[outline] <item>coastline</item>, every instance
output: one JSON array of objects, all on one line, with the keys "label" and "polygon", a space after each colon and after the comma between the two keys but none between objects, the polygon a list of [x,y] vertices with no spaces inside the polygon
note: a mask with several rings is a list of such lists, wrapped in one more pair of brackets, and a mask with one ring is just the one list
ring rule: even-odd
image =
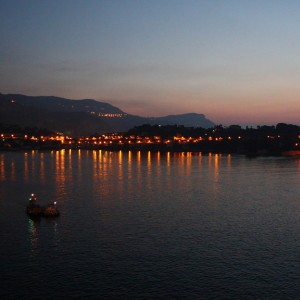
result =
[{"label": "coastline", "polygon": [[300,157],[300,150],[271,151],[267,149],[259,149],[256,151],[243,151],[243,149],[239,149],[236,151],[218,151],[218,149],[210,149],[206,147],[203,149],[200,147],[181,147],[177,145],[176,146],[154,145],[147,145],[115,146],[117,145],[103,146],[96,145],[90,146],[69,146],[63,145],[57,146],[53,147],[36,147],[0,147],[0,152],[25,152],[34,151],[45,152],[52,151],[71,150],[78,151],[82,150],[105,151],[116,152],[120,151],[127,152],[131,151],[134,152],[161,152],[165,153],[167,152],[176,153],[180,152],[185,153],[200,153],[203,155],[242,155],[250,158],[261,157]]}]

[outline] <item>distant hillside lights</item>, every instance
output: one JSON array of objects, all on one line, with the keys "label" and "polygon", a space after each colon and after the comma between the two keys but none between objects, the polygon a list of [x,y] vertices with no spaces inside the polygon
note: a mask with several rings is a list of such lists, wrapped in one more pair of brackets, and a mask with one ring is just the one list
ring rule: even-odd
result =
[{"label": "distant hillside lights", "polygon": [[95,115],[99,116],[97,117],[112,118],[121,118],[127,116],[127,114],[123,113],[102,113],[90,112],[90,114]]}]

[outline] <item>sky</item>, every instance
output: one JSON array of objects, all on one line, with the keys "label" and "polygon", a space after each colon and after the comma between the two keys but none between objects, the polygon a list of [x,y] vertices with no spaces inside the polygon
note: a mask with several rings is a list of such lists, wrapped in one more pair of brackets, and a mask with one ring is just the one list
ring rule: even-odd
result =
[{"label": "sky", "polygon": [[0,93],[17,93],[35,96],[56,96],[72,99],[94,99],[110,103],[131,114],[150,117],[193,112],[203,114],[216,124],[229,125],[233,124],[248,125],[275,125],[280,122],[300,125],[300,1],[294,0],[123,0],[0,0]]}]

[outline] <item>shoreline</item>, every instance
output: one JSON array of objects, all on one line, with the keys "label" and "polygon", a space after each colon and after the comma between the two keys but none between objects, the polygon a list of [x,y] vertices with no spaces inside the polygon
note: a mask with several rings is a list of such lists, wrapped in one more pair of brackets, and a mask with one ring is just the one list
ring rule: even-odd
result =
[{"label": "shoreline", "polygon": [[218,151],[212,149],[210,150],[206,149],[201,151],[201,149],[195,149],[193,146],[191,149],[187,147],[179,147],[175,149],[171,147],[134,147],[136,146],[128,147],[116,147],[112,146],[100,147],[99,146],[63,147],[58,147],[19,147],[10,148],[6,147],[1,147],[0,152],[32,152],[30,151],[46,152],[66,150],[71,150],[78,151],[83,150],[102,151],[117,152],[121,151],[126,152],[151,152],[155,153],[157,152],[168,153],[166,152],[175,153],[200,153],[205,156],[212,155],[236,155],[245,156],[250,158],[261,157],[300,157],[300,150],[288,150],[280,152],[273,151],[269,151],[265,149],[261,149],[255,152],[237,151]]}]

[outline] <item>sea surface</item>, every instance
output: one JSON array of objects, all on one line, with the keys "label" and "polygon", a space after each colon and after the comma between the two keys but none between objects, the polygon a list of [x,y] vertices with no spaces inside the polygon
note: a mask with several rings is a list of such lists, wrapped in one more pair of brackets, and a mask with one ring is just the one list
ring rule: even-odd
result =
[{"label": "sea surface", "polygon": [[[300,299],[300,158],[264,157],[252,159],[241,156],[219,155],[203,155],[196,153],[124,152],[62,150],[49,152],[0,152],[0,299]],[[61,215],[57,218],[30,219],[24,212],[30,193],[35,193],[41,205],[57,200]]]}]

